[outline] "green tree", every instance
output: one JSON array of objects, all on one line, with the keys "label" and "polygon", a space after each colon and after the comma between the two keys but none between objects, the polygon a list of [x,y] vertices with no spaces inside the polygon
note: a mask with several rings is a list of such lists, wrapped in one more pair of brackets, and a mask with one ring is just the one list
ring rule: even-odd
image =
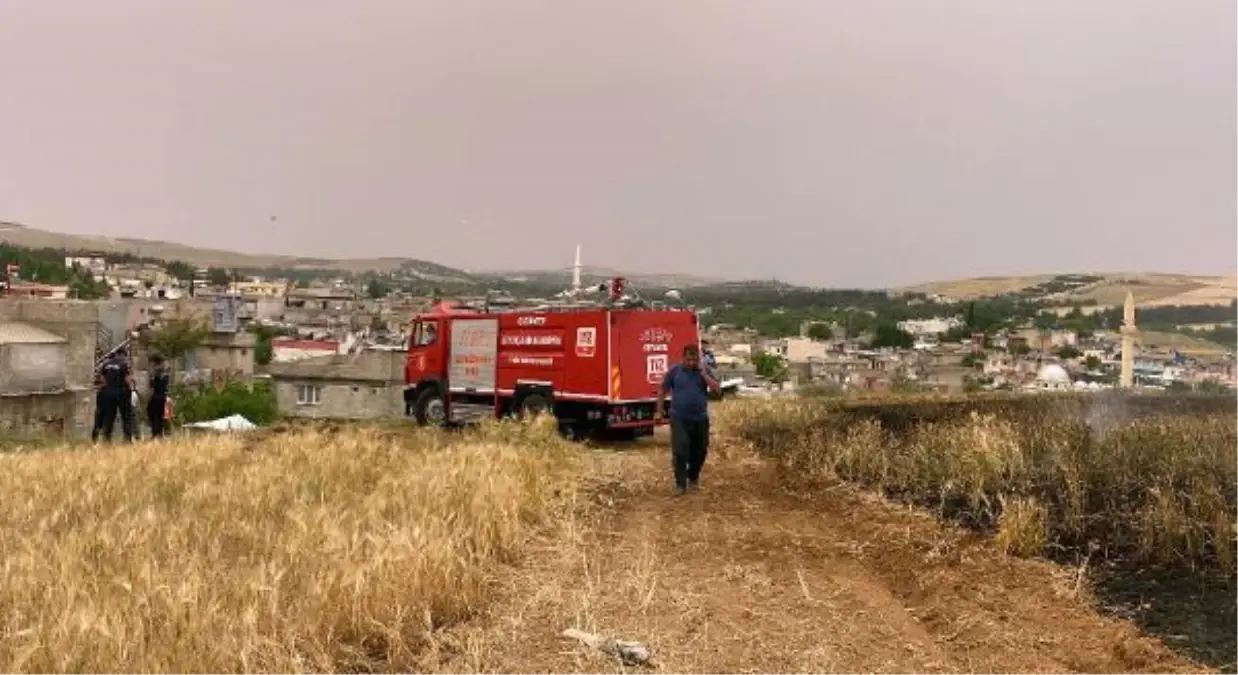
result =
[{"label": "green tree", "polygon": [[11,264],[18,265],[17,278],[24,280],[47,284],[67,286],[71,297],[82,299],[97,299],[109,297],[110,290],[106,283],[95,281],[90,272],[75,265],[69,266],[64,265],[65,251],[51,248],[36,249],[0,243],[0,274],[3,274],[4,266]]},{"label": "green tree", "polygon": [[248,329],[255,337],[254,357],[256,365],[267,365],[273,360],[273,337],[296,334],[294,330],[265,325],[256,322],[250,324]]},{"label": "green tree", "polygon": [[207,279],[210,284],[214,286],[226,286],[230,285],[233,279],[233,275],[227,270],[223,268],[210,267],[207,271]]},{"label": "green tree", "polygon": [[172,318],[164,321],[162,325],[144,336],[143,341],[148,350],[159,354],[172,363],[180,360],[204,341],[210,332],[205,322],[192,318]]},{"label": "green tree", "polygon": [[377,278],[372,278],[368,283],[366,289],[367,296],[371,299],[376,300],[386,296],[388,294],[389,290],[383,282]]},{"label": "green tree", "polygon": [[1036,315],[1033,321],[1033,326],[1040,330],[1050,330],[1059,324],[1059,318],[1054,314],[1050,312],[1046,312],[1042,311]]},{"label": "green tree", "polygon": [[1099,370],[1102,366],[1102,362],[1100,358],[1094,354],[1086,357],[1085,362],[1085,366],[1088,370],[1093,371]]},{"label": "green tree", "polygon": [[1056,354],[1059,358],[1066,359],[1073,359],[1081,356],[1082,352],[1072,345],[1064,345],[1056,350]]},{"label": "green tree", "polygon": [[887,347],[907,349],[911,348],[914,343],[914,337],[909,333],[899,328],[895,325],[889,323],[878,325],[874,332],[874,336],[870,343],[870,347],[877,348]]},{"label": "green tree", "polygon": [[972,330],[968,325],[953,326],[945,332],[941,337],[942,342],[961,343],[970,342],[972,335]]},{"label": "green tree", "polygon": [[170,276],[180,282],[191,283],[195,277],[196,269],[195,267],[183,261],[178,260],[174,260],[164,265],[165,272]]},{"label": "green tree", "polygon": [[779,382],[784,381],[787,373],[787,365],[784,358],[776,354],[765,352],[761,352],[754,355],[751,360],[755,368],[758,375],[773,382]]},{"label": "green tree", "polygon": [[807,337],[814,340],[824,341],[829,340],[833,337],[833,332],[831,328],[828,324],[821,322],[817,322],[809,325],[806,332]]},{"label": "green tree", "polygon": [[267,365],[273,360],[273,342],[274,332],[269,330],[257,330],[254,350],[255,365]]}]

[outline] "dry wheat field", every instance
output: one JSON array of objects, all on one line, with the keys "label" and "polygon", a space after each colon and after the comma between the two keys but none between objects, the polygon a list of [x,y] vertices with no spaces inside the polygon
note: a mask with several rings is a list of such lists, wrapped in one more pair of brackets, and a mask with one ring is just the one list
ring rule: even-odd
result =
[{"label": "dry wheat field", "polygon": [[1233,603],[1188,625],[1171,613],[1149,618],[1110,596],[1113,575],[1142,582],[1161,570],[1216,595],[1220,589],[1233,599],[1235,414],[1175,408],[1162,413],[995,400],[728,403],[718,405],[715,437],[701,492],[672,498],[665,437],[621,445],[571,444],[545,425],[495,424],[456,434],[397,426],[287,429],[112,447],[69,447],[3,454],[0,538],[6,572],[0,582],[0,667],[6,671],[323,672],[612,672],[625,665],[560,636],[569,627],[648,644],[657,672],[1202,672],[1232,668]]},{"label": "dry wheat field", "polygon": [[570,459],[562,444],[539,442],[540,434],[518,429],[457,439],[431,433],[394,434],[365,429],[341,433],[305,432],[265,437],[255,442],[236,436],[86,449],[65,449],[6,456],[0,476],[0,537],[5,571],[0,586],[3,638],[0,642],[0,669],[7,671],[199,672],[344,671],[407,667],[434,628],[466,618],[485,598],[491,565],[515,559],[525,539],[548,519],[567,494]]}]

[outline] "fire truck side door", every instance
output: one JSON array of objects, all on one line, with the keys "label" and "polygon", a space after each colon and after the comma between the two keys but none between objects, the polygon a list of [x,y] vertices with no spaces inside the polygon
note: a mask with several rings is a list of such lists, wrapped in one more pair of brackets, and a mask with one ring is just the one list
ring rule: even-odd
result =
[{"label": "fire truck side door", "polygon": [[442,376],[443,366],[443,343],[439,336],[441,329],[440,321],[424,319],[416,322],[411,332],[408,354],[408,379],[410,383],[430,378],[436,378]]}]

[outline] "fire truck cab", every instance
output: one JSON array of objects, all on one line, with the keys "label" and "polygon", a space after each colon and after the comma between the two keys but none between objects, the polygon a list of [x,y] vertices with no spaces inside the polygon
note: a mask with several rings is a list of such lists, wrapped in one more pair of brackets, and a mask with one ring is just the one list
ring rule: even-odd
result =
[{"label": "fire truck cab", "polygon": [[412,320],[405,372],[405,411],[423,425],[459,424],[491,417],[553,414],[564,429],[578,435],[610,429],[624,429],[635,435],[653,432],[657,391],[668,368],[678,361],[686,344],[700,345],[699,321],[694,309],[650,306],[622,301],[622,279],[612,281],[606,302],[503,309],[464,306],[442,301]]}]

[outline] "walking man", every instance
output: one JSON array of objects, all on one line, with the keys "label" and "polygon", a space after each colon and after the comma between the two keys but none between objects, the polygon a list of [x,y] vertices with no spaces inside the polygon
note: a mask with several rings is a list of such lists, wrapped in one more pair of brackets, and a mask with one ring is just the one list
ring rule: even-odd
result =
[{"label": "walking man", "polygon": [[126,441],[134,441],[134,414],[132,407],[133,380],[128,363],[119,352],[108,357],[99,369],[103,380],[100,394],[101,410],[101,423],[104,440],[111,442],[116,418],[119,414]]},{"label": "walking man", "polygon": [[149,382],[150,388],[150,396],[147,406],[147,416],[152,438],[159,438],[165,435],[165,416],[170,379],[170,375],[166,372],[163,357],[157,354],[151,357],[152,369]]},{"label": "walking man", "polygon": [[695,343],[684,347],[682,362],[671,367],[668,371],[659,390],[654,420],[661,420],[667,395],[671,397],[669,410],[671,433],[671,454],[676,495],[682,495],[686,490],[699,488],[700,473],[707,456],[709,437],[708,392],[718,390],[718,383],[701,368],[699,347]]}]

